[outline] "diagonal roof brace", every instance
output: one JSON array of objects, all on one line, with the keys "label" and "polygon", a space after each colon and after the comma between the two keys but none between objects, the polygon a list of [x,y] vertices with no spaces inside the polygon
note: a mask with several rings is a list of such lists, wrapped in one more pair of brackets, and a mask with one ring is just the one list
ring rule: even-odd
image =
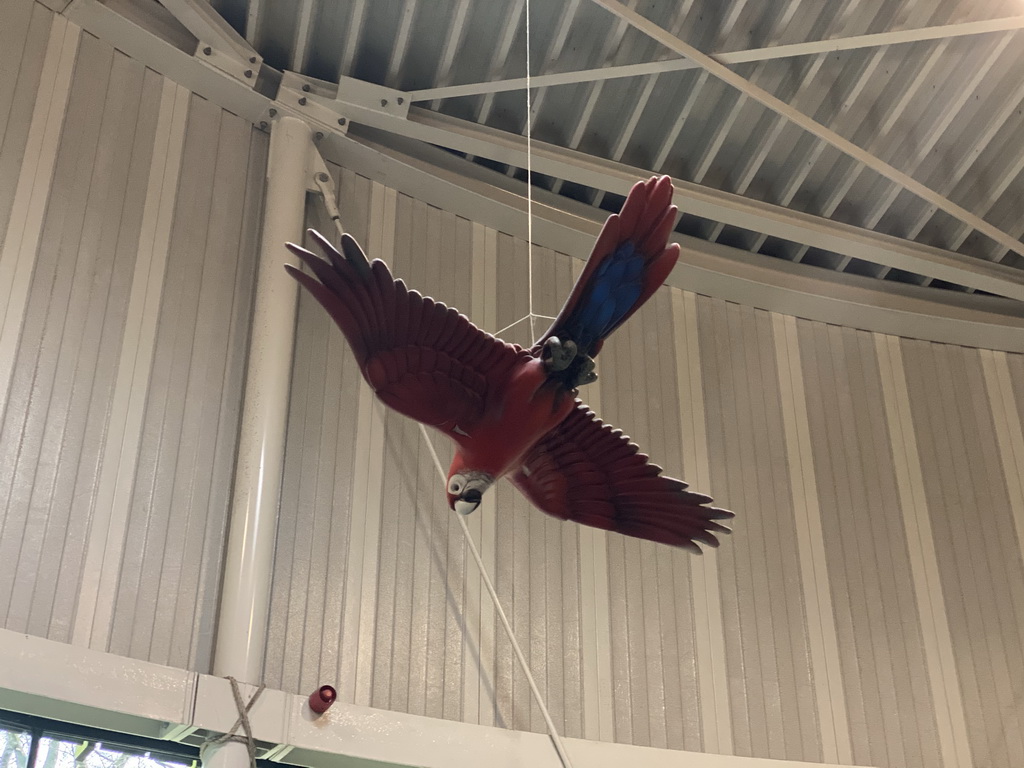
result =
[{"label": "diagonal roof brace", "polygon": [[[901,44],[1024,29],[1024,15],[1002,18],[869,34],[718,53],[713,56],[721,63],[731,65]],[[531,77],[530,87],[538,88],[697,69],[701,66],[687,57],[656,61],[603,67],[593,69],[543,74]],[[520,90],[526,88],[526,77],[471,83],[410,91],[408,97],[413,103],[439,99]]]},{"label": "diagonal roof brace", "polygon": [[263,59],[208,3],[201,0],[160,0],[161,4],[185,27],[198,39],[195,55],[200,60],[242,82],[251,87],[255,84]]},{"label": "diagonal roof brace", "polygon": [[716,77],[767,108],[777,113],[861,163],[1012,251],[1024,255],[1024,243],[943,196],[801,112],[734,72],[715,57],[702,52],[657,25],[617,0],[592,0],[596,3],[671,50],[692,60]]}]

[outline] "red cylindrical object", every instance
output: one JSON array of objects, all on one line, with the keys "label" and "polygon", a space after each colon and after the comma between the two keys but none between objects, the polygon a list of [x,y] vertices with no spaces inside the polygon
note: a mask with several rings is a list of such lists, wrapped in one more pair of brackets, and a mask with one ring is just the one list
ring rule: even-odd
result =
[{"label": "red cylindrical object", "polygon": [[327,711],[336,699],[336,691],[332,686],[324,685],[317,689],[309,696],[308,703],[311,710],[318,714],[322,714]]}]

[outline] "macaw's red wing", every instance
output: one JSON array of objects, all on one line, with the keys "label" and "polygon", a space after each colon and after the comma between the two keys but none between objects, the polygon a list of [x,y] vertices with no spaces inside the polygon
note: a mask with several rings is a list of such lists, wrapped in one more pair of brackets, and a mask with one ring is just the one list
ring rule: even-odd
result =
[{"label": "macaw's red wing", "polygon": [[710,506],[711,498],[687,491],[687,483],[660,475],[661,468],[652,464],[621,432],[603,424],[585,405],[577,401],[578,407],[532,448],[511,480],[531,502],[552,516],[636,537],[686,548],[699,553],[697,542],[718,547],[717,533],[728,533],[729,529],[715,521],[733,518],[733,513]]},{"label": "macaw's red wing", "polygon": [[678,259],[680,246],[666,243],[675,223],[677,208],[671,204],[673,187],[669,177],[663,176],[633,185],[619,214],[610,216],[603,227],[581,276],[552,326],[536,344],[535,351],[551,336],[574,341],[583,354],[593,358],[601,348],[604,339],[624,322],[662,285]]},{"label": "macaw's red wing", "polygon": [[378,259],[370,263],[354,239],[343,234],[340,252],[318,232],[308,232],[330,261],[326,261],[301,247],[290,243],[286,246],[309,266],[317,280],[290,265],[285,268],[324,306],[346,337],[369,384],[385,404],[418,421],[447,430],[472,428],[486,408],[488,393],[503,380],[522,353],[479,329],[455,310],[407,288],[401,280],[394,280],[386,264]]}]

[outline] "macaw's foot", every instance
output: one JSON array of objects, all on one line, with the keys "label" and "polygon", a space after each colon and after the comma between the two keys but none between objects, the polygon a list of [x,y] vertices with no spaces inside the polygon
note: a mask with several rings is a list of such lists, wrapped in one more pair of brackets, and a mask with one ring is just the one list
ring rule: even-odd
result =
[{"label": "macaw's foot", "polygon": [[595,370],[595,362],[592,357],[584,356],[577,376],[575,386],[577,387],[591,383],[597,380],[598,376]]},{"label": "macaw's foot", "polygon": [[554,336],[547,339],[544,344],[543,358],[547,367],[550,372],[558,372],[566,370],[577,356],[577,345],[571,340],[562,341]]}]

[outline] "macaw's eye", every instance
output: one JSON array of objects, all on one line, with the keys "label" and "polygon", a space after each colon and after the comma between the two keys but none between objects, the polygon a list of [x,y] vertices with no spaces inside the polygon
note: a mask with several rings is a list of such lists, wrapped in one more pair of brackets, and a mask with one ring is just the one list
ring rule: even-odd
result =
[{"label": "macaw's eye", "polygon": [[461,498],[465,501],[476,504],[480,503],[482,496],[481,490],[476,489],[468,489]]},{"label": "macaw's eye", "polygon": [[460,475],[454,477],[449,480],[448,490],[450,494],[457,495],[461,492],[464,486],[464,482]]}]

